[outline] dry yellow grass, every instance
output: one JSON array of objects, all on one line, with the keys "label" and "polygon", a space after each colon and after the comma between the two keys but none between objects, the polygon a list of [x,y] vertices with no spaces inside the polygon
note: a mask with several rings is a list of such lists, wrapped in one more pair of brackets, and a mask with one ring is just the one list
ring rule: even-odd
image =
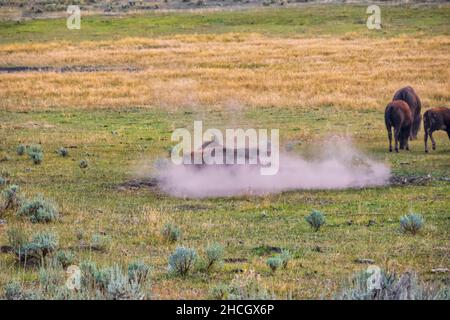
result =
[{"label": "dry yellow grass", "polygon": [[411,36],[403,36],[392,39],[375,39],[345,37],[305,39],[297,38],[275,38],[254,34],[225,34],[221,35],[182,35],[164,39],[128,38],[116,41],[82,42],[78,44],[58,42],[34,44],[10,44],[0,46],[0,65],[23,66],[96,66],[119,67],[133,66],[139,68],[138,72],[117,71],[82,73],[31,72],[8,74],[0,74],[0,107],[7,110],[21,110],[57,108],[81,108],[164,107],[168,108],[189,107],[224,107],[231,103],[254,107],[266,106],[287,107],[314,107],[328,105],[349,108],[382,108],[399,87],[410,84],[415,87],[427,106],[445,105],[450,99],[450,38],[446,36],[417,39]]}]

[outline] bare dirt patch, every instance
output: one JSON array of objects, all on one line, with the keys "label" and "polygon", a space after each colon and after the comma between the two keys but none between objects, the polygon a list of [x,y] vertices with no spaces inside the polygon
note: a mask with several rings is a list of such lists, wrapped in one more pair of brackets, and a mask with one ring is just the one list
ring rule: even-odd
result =
[{"label": "bare dirt patch", "polygon": [[426,185],[429,183],[433,181],[443,181],[450,182],[450,178],[448,177],[433,177],[430,175],[393,175],[390,179],[390,185],[395,186],[419,185]]},{"label": "bare dirt patch", "polygon": [[[450,178],[442,176],[438,177],[433,177],[430,175],[392,175],[387,186],[423,186],[435,181],[439,181],[450,182]],[[116,186],[117,191],[136,191],[146,189],[158,194],[162,194],[165,192],[160,187],[163,181],[155,177],[148,177],[150,178],[134,179],[123,182]],[[173,209],[179,211],[201,211],[210,209],[210,207],[206,205],[196,204],[185,204],[174,207]],[[369,226],[372,224],[370,221]]]},{"label": "bare dirt patch", "polygon": [[130,191],[141,189],[143,188],[148,189],[158,189],[158,179],[154,178],[146,178],[144,179],[135,179],[122,183],[117,186],[117,190],[122,191]]}]

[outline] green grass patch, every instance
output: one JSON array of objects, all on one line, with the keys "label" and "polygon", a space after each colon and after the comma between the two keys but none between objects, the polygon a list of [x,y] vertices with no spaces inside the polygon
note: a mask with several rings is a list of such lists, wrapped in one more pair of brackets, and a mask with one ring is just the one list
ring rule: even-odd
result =
[{"label": "green grass patch", "polygon": [[418,34],[423,36],[434,35],[450,35],[450,7],[446,5],[413,6],[409,5],[381,5],[382,29],[378,31],[368,30],[366,26],[367,17],[366,10],[367,6],[357,5],[308,5],[292,8],[271,8],[235,11],[160,13],[148,13],[136,15],[127,15],[119,17],[95,16],[82,16],[81,30],[67,30],[65,19],[43,19],[21,22],[4,21],[0,22],[0,43],[23,42],[65,41],[75,41],[113,39],[128,37],[153,37],[168,36],[176,34],[216,34],[232,32],[247,33],[255,32],[268,35],[309,37],[314,36],[338,36],[355,34],[370,37],[390,37],[402,34]]},{"label": "green grass patch", "polygon": [[[449,202],[450,183],[443,181],[435,181],[420,185],[324,191],[302,190],[258,197],[246,196],[197,200],[173,198],[146,188],[124,191],[117,189],[117,185],[135,177],[136,172],[152,175],[153,169],[142,164],[167,156],[172,128],[190,127],[201,112],[131,109],[118,111],[97,110],[83,111],[60,111],[19,113],[1,112],[0,153],[10,155],[11,160],[0,163],[0,171],[8,172],[11,183],[19,184],[24,195],[42,194],[55,201],[60,209],[60,219],[47,225],[21,221],[25,230],[51,230],[59,235],[61,250],[73,249],[75,265],[88,258],[106,267],[115,263],[125,266],[135,260],[142,260],[152,267],[152,283],[155,288],[154,298],[163,297],[207,298],[213,285],[230,282],[239,270],[252,269],[261,274],[262,280],[278,297],[317,298],[333,294],[339,284],[353,273],[367,268],[354,261],[359,258],[373,259],[379,265],[400,271],[415,269],[426,279],[437,279],[438,275],[430,274],[431,268],[442,266],[450,229]],[[436,134],[438,150],[425,155],[421,141],[412,141],[411,152],[389,154],[382,111],[338,111],[331,107],[312,110],[266,108],[243,111],[240,117],[228,111],[204,113],[204,127],[222,127],[231,119],[236,119],[235,127],[257,127],[280,128],[281,141],[297,140],[301,142],[292,151],[306,157],[312,145],[320,146],[320,140],[331,134],[350,132],[357,147],[374,158],[388,163],[395,174],[450,176],[448,157],[450,143],[444,132]],[[179,246],[193,248],[200,253],[210,243],[217,243],[224,247],[224,265],[207,276],[196,270],[184,278],[167,277],[168,256]],[[14,260],[7,254],[0,254],[0,285],[12,279],[22,279],[30,286],[37,277],[36,270],[21,270],[14,267]],[[35,166],[25,157],[16,154],[17,144],[40,143],[47,154],[41,165]],[[400,218],[410,212],[421,214],[426,222],[422,231],[413,237],[400,231]],[[293,257],[288,267],[272,273],[266,264],[267,258],[280,254],[282,249],[291,251]],[[108,251],[77,250],[80,241],[88,242],[97,233],[109,238]],[[175,223],[184,233],[179,243],[168,243],[160,234],[166,222]],[[326,214],[327,223],[317,232],[313,232],[303,218],[314,209]],[[53,126],[13,129],[14,125],[31,121],[35,123],[45,123]],[[70,150],[69,156],[64,158],[50,151],[62,146]],[[12,225],[18,222],[8,211],[3,217]],[[89,160],[89,168],[81,169],[78,164],[81,159]],[[0,238],[0,244],[7,244],[5,232]],[[79,241],[78,230],[83,230],[84,238]],[[325,132],[323,123],[318,118],[323,118],[329,129]],[[166,288],[162,293],[157,288]],[[341,126],[344,121],[349,127]]]}]

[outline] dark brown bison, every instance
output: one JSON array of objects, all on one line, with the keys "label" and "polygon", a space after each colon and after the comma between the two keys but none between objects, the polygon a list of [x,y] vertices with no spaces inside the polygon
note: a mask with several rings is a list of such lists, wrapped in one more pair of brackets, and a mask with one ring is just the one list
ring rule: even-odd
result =
[{"label": "dark brown bison", "polygon": [[428,145],[427,147],[428,135],[432,142],[432,147],[435,151],[436,147],[435,141],[432,135],[434,131],[438,130],[442,130],[446,131],[450,140],[450,109],[446,107],[437,107],[427,110],[424,114],[423,120],[424,124],[424,129],[425,131],[424,136],[425,152],[428,152]]},{"label": "dark brown bison", "polygon": [[409,150],[408,139],[410,135],[411,128],[413,120],[411,112],[409,107],[407,103],[403,101],[399,100],[395,100],[390,103],[386,106],[385,113],[385,120],[386,128],[388,132],[389,146],[389,151],[392,152],[392,127],[394,128],[395,150],[398,153],[398,144],[400,141],[400,149],[404,149]]},{"label": "dark brown bison", "polygon": [[406,102],[410,108],[413,120],[410,136],[410,140],[417,139],[417,135],[420,128],[421,118],[421,102],[418,96],[414,90],[411,86],[407,86],[400,89],[394,94],[393,101],[397,100],[401,100]]}]

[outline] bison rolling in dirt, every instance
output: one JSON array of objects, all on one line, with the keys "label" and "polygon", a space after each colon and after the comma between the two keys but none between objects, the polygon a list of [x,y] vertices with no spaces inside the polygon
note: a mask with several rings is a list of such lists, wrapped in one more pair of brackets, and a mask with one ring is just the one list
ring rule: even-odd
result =
[{"label": "bison rolling in dirt", "polygon": [[411,111],[407,103],[403,101],[399,100],[395,100],[390,103],[386,106],[385,113],[385,120],[386,128],[388,132],[389,146],[389,151],[392,152],[392,127],[394,128],[395,150],[398,153],[398,144],[400,141],[400,149],[404,149],[409,150],[408,139],[410,135],[413,119]]},{"label": "bison rolling in dirt", "polygon": [[446,107],[437,107],[427,110],[424,114],[423,120],[424,124],[424,132],[425,130],[424,136],[425,152],[428,152],[428,144],[427,146],[428,139],[428,135],[432,142],[432,147],[435,151],[436,147],[435,141],[432,135],[434,131],[438,130],[442,130],[446,131],[450,140],[450,109]]},{"label": "bison rolling in dirt", "polygon": [[393,101],[397,100],[401,100],[407,103],[410,109],[412,116],[413,122],[411,127],[410,140],[417,139],[417,135],[420,128],[421,118],[421,102],[418,96],[414,90],[411,86],[407,86],[400,89],[394,94]]},{"label": "bison rolling in dirt", "polygon": [[[205,159],[208,155],[215,156],[216,148],[221,149],[222,153],[222,164],[229,166],[232,165],[239,164],[239,160],[244,164],[254,164],[261,165],[260,157],[262,151],[258,147],[254,148],[247,148],[249,147],[241,148],[227,148],[219,144],[217,144],[213,141],[204,142],[200,149],[201,150],[192,151],[187,159],[189,163],[193,164],[195,159],[195,155],[198,154],[199,158],[201,159],[201,163],[193,165],[195,168],[200,169],[205,168],[207,164]],[[266,156],[271,156],[270,142],[267,147],[268,149],[264,152]]]}]

